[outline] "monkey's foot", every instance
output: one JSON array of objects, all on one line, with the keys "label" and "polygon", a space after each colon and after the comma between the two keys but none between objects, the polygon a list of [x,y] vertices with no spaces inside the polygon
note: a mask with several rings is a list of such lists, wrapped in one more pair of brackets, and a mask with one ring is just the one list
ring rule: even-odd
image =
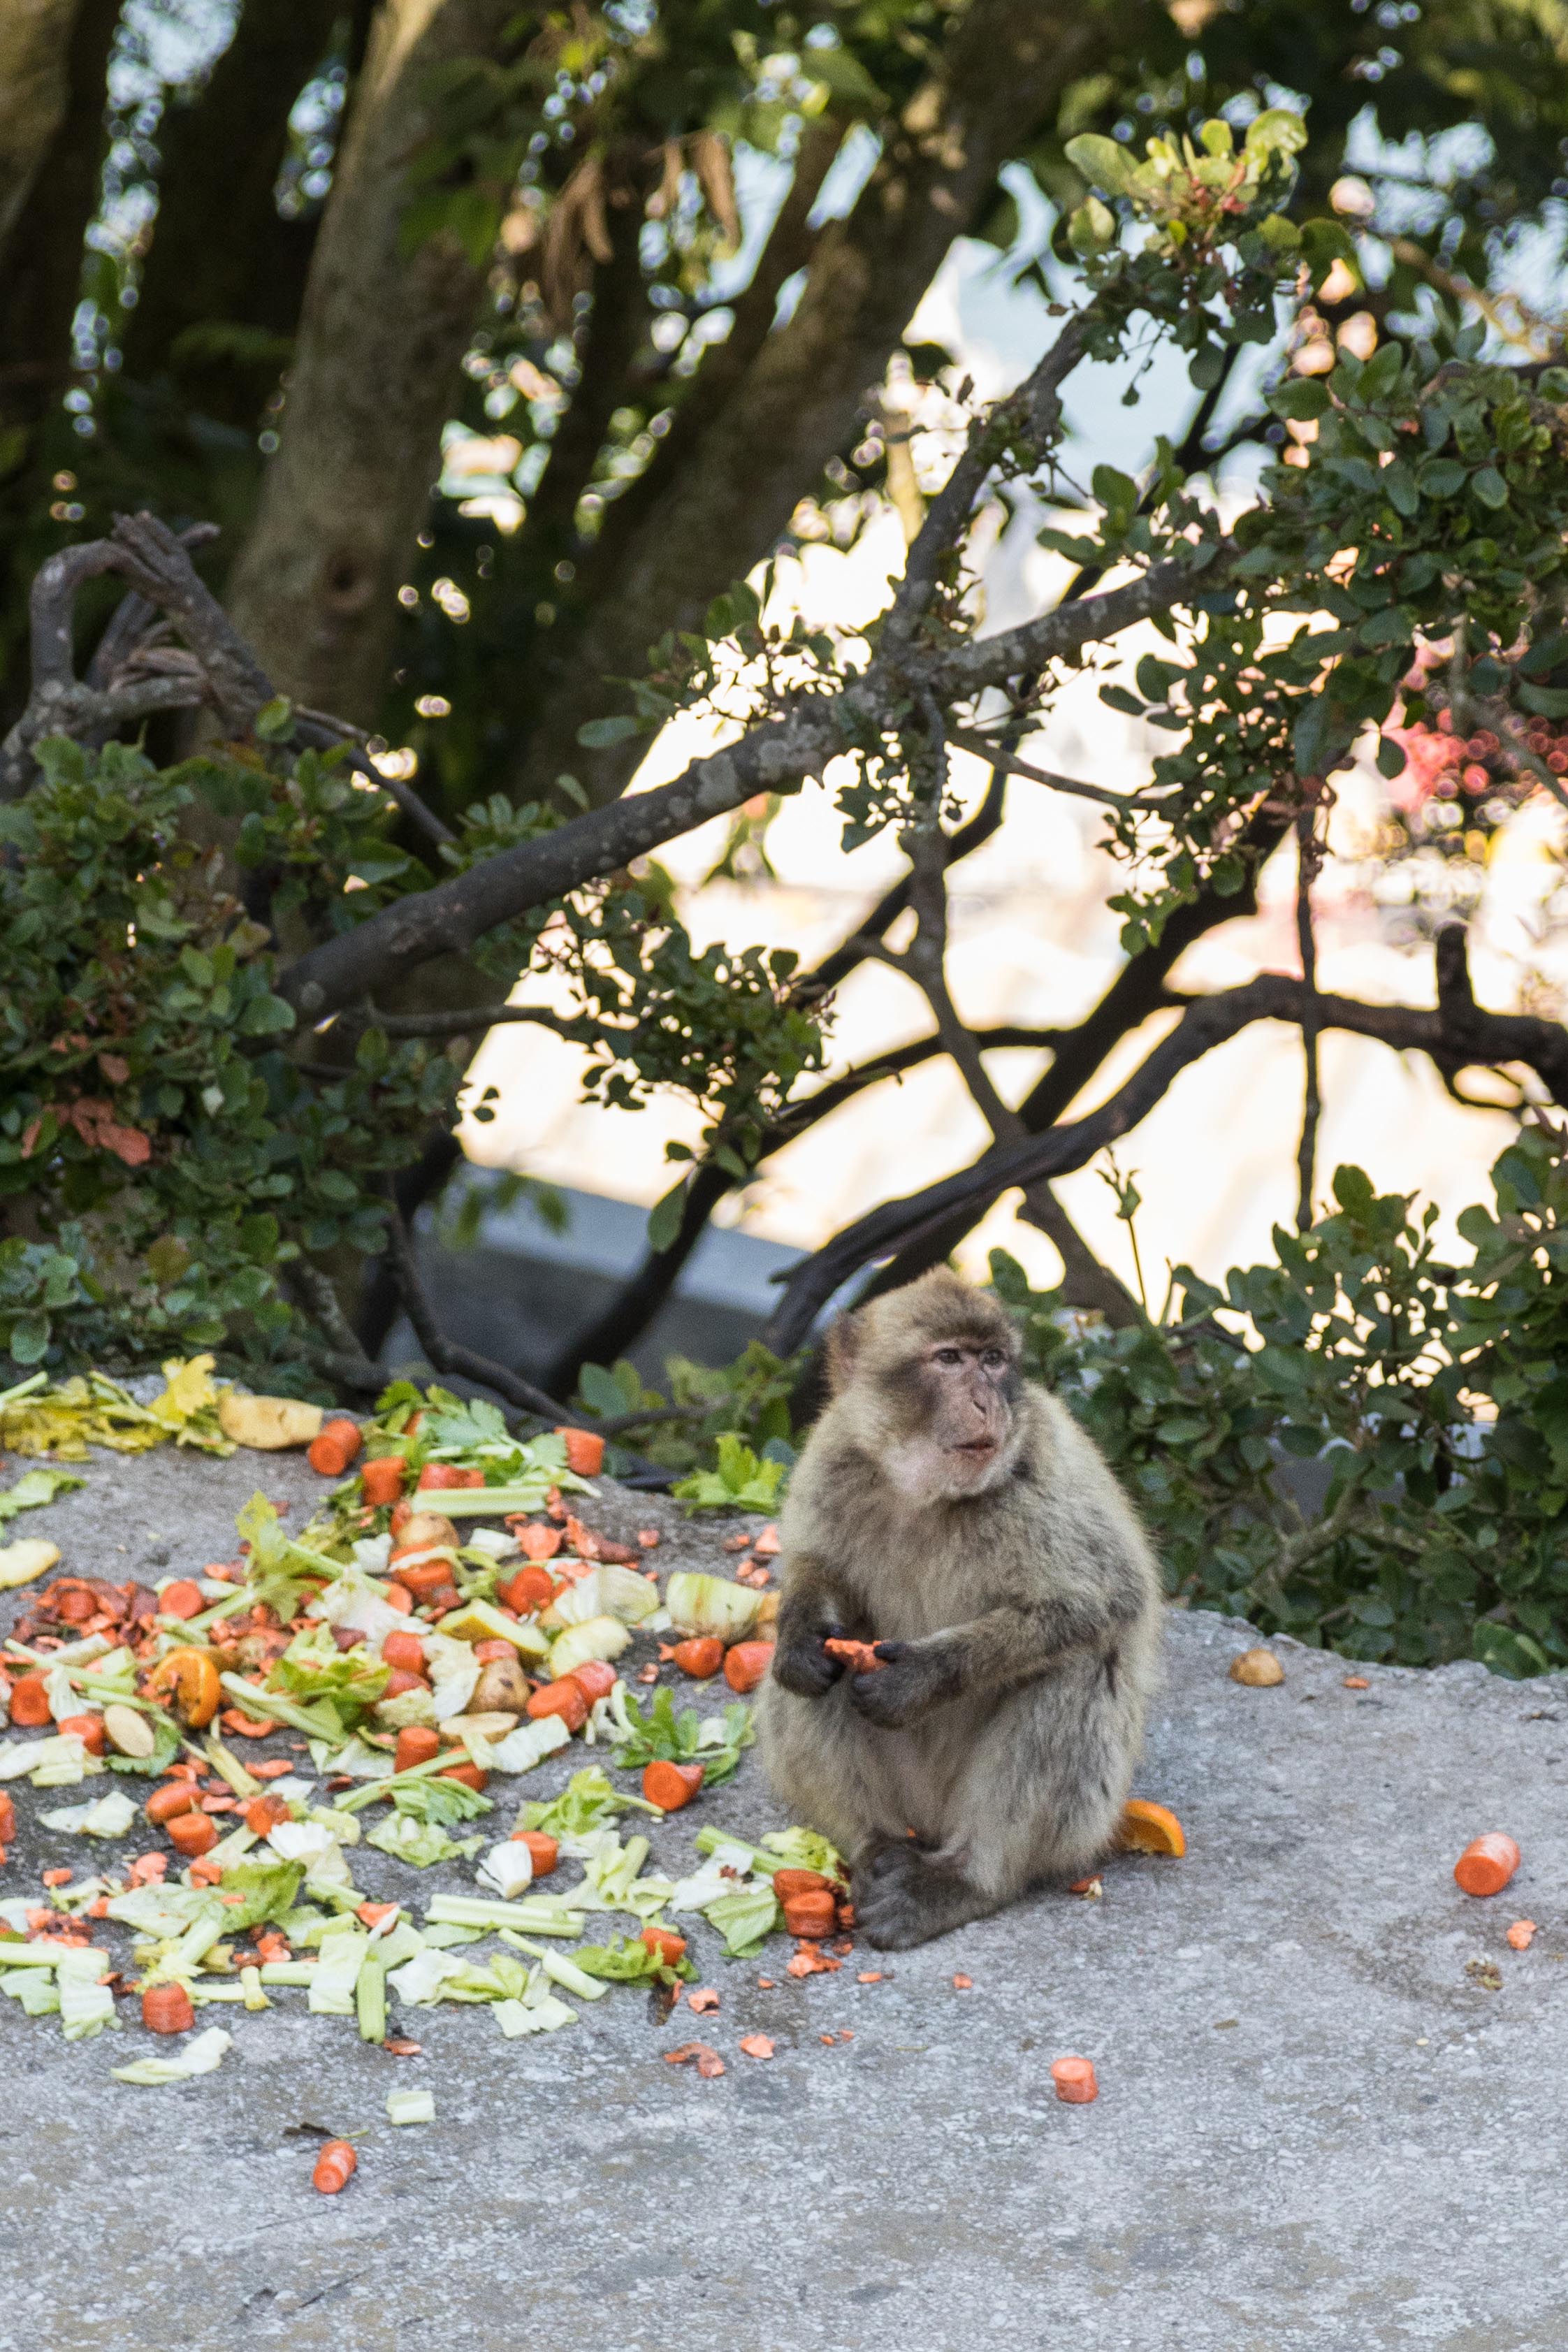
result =
[{"label": "monkey's foot", "polygon": [[858,1929],[874,1948],[885,1950],[907,1950],[1000,1908],[996,1900],[952,1873],[933,1870],[916,1848],[906,1846],[889,1846],[877,1854],[854,1882],[854,1904]]}]

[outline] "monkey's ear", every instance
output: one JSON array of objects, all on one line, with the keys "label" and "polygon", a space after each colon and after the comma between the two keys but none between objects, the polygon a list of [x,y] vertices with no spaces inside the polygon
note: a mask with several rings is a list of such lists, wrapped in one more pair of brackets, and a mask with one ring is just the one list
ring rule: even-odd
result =
[{"label": "monkey's ear", "polygon": [[858,1313],[849,1312],[840,1316],[826,1334],[825,1368],[829,1395],[838,1395],[853,1378],[858,1357],[862,1334]]}]

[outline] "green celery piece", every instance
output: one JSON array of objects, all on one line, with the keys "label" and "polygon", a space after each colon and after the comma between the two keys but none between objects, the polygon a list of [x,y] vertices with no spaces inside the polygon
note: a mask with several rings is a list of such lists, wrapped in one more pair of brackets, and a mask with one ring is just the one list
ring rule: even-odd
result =
[{"label": "green celery piece", "polygon": [[355,2000],[361,2039],[380,2044],[385,2038],[387,2015],[386,1996],[386,1964],[380,1955],[367,1955],[362,1964],[355,1989]]},{"label": "green celery piece", "polygon": [[259,1971],[261,1984],[279,1986],[308,1986],[313,1983],[320,1962],[289,1960],[286,1962],[268,1962],[262,1965]]},{"label": "green celery piece", "polygon": [[710,1825],[698,1832],[695,1842],[699,1851],[710,1856],[721,1846],[735,1847],[746,1852],[751,1858],[751,1868],[765,1873],[770,1876],[780,1868],[787,1866],[782,1857],[770,1854],[761,1847],[755,1846],[732,1832]]},{"label": "green celery piece", "polygon": [[584,1915],[568,1911],[556,1898],[540,1897],[513,1903],[450,1895],[437,1895],[428,1906],[427,1917],[434,1922],[482,1928],[510,1927],[537,1934],[574,1937],[582,1935]]},{"label": "green celery piece", "polygon": [[[324,1722],[321,1714],[289,1700],[282,1694],[261,1690],[235,1674],[226,1673],[220,1676],[221,1685],[247,1710],[262,1707],[268,1719],[280,1721],[314,1738],[330,1739],[334,1745],[342,1745],[348,1738],[334,1712],[331,1726]],[[324,1700],[312,1703],[318,1710],[328,1706]]]}]

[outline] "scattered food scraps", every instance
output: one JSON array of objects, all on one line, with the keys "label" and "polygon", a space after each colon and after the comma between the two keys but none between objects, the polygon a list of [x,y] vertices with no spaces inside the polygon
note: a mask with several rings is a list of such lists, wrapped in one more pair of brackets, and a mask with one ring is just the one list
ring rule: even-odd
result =
[{"label": "scattered food scraps", "polygon": [[771,2060],[774,2055],[775,2044],[770,2037],[760,2032],[742,2037],[738,2046],[742,2053],[758,2060]]},{"label": "scattered food scraps", "polygon": [[952,1978],[952,1983],[954,1990],[966,1990],[973,1989],[973,1979],[965,1973],[954,1973]]},{"label": "scattered food scraps", "polygon": [[710,1988],[698,1988],[686,1992],[687,2006],[697,2014],[715,2013],[720,2008],[720,1996],[717,1990]]},{"label": "scattered food scraps", "polygon": [[1478,1897],[1491,1896],[1503,1890],[1521,1866],[1521,1851],[1513,1839],[1504,1833],[1495,1832],[1479,1835],[1466,1848],[1454,1866],[1454,1878],[1464,1893]]},{"label": "scattered food scraps", "polygon": [[1364,1690],[1371,1687],[1369,1678],[1357,1675],[1343,1677],[1342,1687],[1352,1690]]},{"label": "scattered food scraps", "polygon": [[1069,2104],[1089,2104],[1099,2098],[1099,2087],[1093,2063],[1080,2056],[1067,2055],[1053,2062],[1050,2070],[1058,2100]]},{"label": "scattered food scraps", "polygon": [[696,2041],[680,2046],[676,2050],[663,2053],[666,2063],[679,2064],[695,2062],[700,2075],[706,2079],[715,2079],[726,2074],[725,2064],[720,2054],[709,2045]]},{"label": "scattered food scraps", "polygon": [[1228,1668],[1229,1678],[1239,1685],[1249,1687],[1271,1687],[1282,1685],[1285,1680],[1284,1667],[1274,1653],[1262,1646],[1252,1648],[1235,1656]]},{"label": "scattered food scraps", "polygon": [[1490,1991],[1501,1990],[1503,1981],[1500,1970],[1494,1960],[1477,1957],[1465,1964],[1465,1974],[1481,1989]]},{"label": "scattered food scraps", "polygon": [[1147,1800],[1131,1799],[1124,1807],[1117,1832],[1117,1843],[1121,1849],[1179,1858],[1186,1853],[1186,1843],[1184,1830],[1177,1817],[1167,1808]]},{"label": "scattered food scraps", "polygon": [[858,1973],[857,1981],[863,1984],[878,1983],[884,1980],[884,1972],[879,1970],[867,1970]]},{"label": "scattered food scraps", "polygon": [[1103,1881],[1098,1876],[1091,1876],[1071,1883],[1068,1890],[1069,1894],[1091,1900],[1100,1900],[1103,1895]]},{"label": "scattered food scraps", "polygon": [[1523,1951],[1529,1948],[1538,1930],[1537,1924],[1531,1920],[1523,1919],[1513,1922],[1507,1931],[1506,1939],[1510,1948],[1518,1951]]},{"label": "scattered food scraps", "polygon": [[312,2186],[322,2194],[337,2194],[343,2189],[357,2168],[357,2154],[349,2143],[341,2139],[330,2140],[321,2149],[312,2172]]}]

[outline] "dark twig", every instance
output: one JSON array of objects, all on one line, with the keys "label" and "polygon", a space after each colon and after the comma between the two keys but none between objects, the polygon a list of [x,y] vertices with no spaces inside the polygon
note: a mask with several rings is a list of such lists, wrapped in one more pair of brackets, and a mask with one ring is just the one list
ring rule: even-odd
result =
[{"label": "dark twig", "polygon": [[[1321,1112],[1320,1024],[1310,1011],[1300,1023],[1305,1067],[1303,1118],[1298,1153],[1299,1191],[1297,1230],[1306,1233],[1312,1224],[1318,1129]],[[1315,1001],[1317,990],[1317,956],[1310,893],[1323,856],[1314,826],[1315,806],[1303,808],[1296,825],[1299,854],[1296,922],[1302,981],[1310,1001]]]},{"label": "dark twig", "polygon": [[417,1340],[434,1371],[468,1379],[489,1389],[518,1410],[554,1424],[563,1423],[584,1427],[595,1425],[506,1367],[447,1339],[440,1328],[421,1276],[406,1225],[395,1203],[388,1202],[388,1255],[394,1277]]}]

